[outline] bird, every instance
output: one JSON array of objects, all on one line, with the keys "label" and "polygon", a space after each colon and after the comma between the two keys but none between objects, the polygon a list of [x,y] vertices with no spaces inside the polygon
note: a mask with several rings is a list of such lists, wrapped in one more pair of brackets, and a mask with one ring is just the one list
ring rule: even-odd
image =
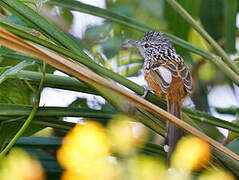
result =
[{"label": "bird", "polygon": [[[155,93],[159,95],[164,94],[166,95],[167,103],[167,111],[181,120],[181,108],[184,100],[188,95],[192,94],[193,88],[193,84],[191,74],[182,57],[178,54],[176,52],[170,41],[166,38],[162,32],[154,31],[150,31],[145,33],[141,40],[137,41],[133,40],[129,40],[123,47],[136,47],[144,59],[143,69],[144,77],[149,87],[154,90]],[[183,130],[172,123],[167,121],[166,130],[166,138],[168,150],[168,160],[169,160],[175,148],[177,143],[181,138],[185,134]]]}]

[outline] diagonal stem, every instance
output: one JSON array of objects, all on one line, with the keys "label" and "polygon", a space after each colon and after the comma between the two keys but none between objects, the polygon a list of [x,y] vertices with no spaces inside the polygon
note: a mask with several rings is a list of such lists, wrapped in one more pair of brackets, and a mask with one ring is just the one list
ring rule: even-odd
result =
[{"label": "diagonal stem", "polygon": [[41,91],[42,90],[45,77],[45,63],[43,63],[43,73],[41,81],[36,95],[36,100],[33,108],[30,114],[27,119],[23,125],[20,129],[12,139],[10,142],[4,149],[0,154],[0,160],[4,157],[9,150],[13,147],[16,142],[21,136],[25,131],[27,129],[31,122],[34,118],[39,106],[40,101],[40,97]]}]

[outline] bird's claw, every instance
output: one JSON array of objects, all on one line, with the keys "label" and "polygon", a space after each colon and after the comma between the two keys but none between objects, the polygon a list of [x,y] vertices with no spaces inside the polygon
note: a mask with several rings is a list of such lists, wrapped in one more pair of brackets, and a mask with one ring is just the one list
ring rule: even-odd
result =
[{"label": "bird's claw", "polygon": [[165,152],[167,152],[168,154],[169,150],[169,146],[168,145],[164,145],[163,147]]},{"label": "bird's claw", "polygon": [[153,89],[146,85],[141,85],[143,86],[145,90],[143,95],[140,97],[145,98],[146,97],[149,91],[153,91]]}]

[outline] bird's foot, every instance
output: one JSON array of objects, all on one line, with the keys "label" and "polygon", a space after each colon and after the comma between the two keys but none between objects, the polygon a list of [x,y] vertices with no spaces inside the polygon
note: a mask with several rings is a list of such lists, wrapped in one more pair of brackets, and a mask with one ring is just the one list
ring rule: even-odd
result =
[{"label": "bird's foot", "polygon": [[168,145],[164,145],[163,147],[165,152],[167,152],[168,154],[169,150],[169,146]]},{"label": "bird's foot", "polygon": [[145,98],[146,97],[149,91],[153,91],[153,89],[146,85],[141,85],[143,86],[145,90],[143,95],[140,97]]},{"label": "bird's foot", "polygon": [[168,153],[169,151],[168,138],[167,134],[166,133],[166,138],[165,139],[163,149],[164,147],[164,151]]}]

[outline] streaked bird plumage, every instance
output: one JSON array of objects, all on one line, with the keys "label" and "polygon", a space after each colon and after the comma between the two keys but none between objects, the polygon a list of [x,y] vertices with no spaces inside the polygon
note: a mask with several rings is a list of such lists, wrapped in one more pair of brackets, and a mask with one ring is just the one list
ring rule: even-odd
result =
[{"label": "streaked bird plumage", "polygon": [[[188,68],[185,64],[183,58],[179,55],[176,52],[172,45],[168,39],[164,37],[163,33],[155,31],[149,31],[144,34],[143,38],[139,41],[131,41],[127,42],[132,46],[136,46],[140,53],[144,59],[144,66],[143,64],[144,72],[144,76],[149,86],[158,94],[165,93],[167,98],[168,106],[168,112],[180,118],[181,107],[184,99],[187,95],[192,93],[193,89],[192,79],[190,72]],[[167,128],[167,132],[169,147],[169,151],[168,153],[170,157],[175,147],[177,142],[183,135],[183,131],[171,123],[168,123]]]},{"label": "streaked bird plumage", "polygon": [[[192,85],[191,74],[180,55],[177,54],[175,50],[172,46],[168,39],[166,39],[163,35],[163,33],[154,31],[150,31],[150,32],[145,33],[144,37],[141,39],[140,43],[142,47],[139,47],[139,51],[140,51],[145,60],[144,67],[146,73],[150,73],[151,77],[155,77],[155,73],[161,75],[160,80],[161,82],[163,78],[161,78],[165,76],[161,74],[158,70],[161,66],[169,70],[174,77],[181,77],[182,80],[185,87],[185,89],[188,93],[192,93],[193,88]],[[163,93],[167,93],[169,89],[170,84],[164,83],[163,82],[158,85],[162,86]],[[160,81],[156,79],[158,78],[153,78],[155,82],[159,82]]]}]

